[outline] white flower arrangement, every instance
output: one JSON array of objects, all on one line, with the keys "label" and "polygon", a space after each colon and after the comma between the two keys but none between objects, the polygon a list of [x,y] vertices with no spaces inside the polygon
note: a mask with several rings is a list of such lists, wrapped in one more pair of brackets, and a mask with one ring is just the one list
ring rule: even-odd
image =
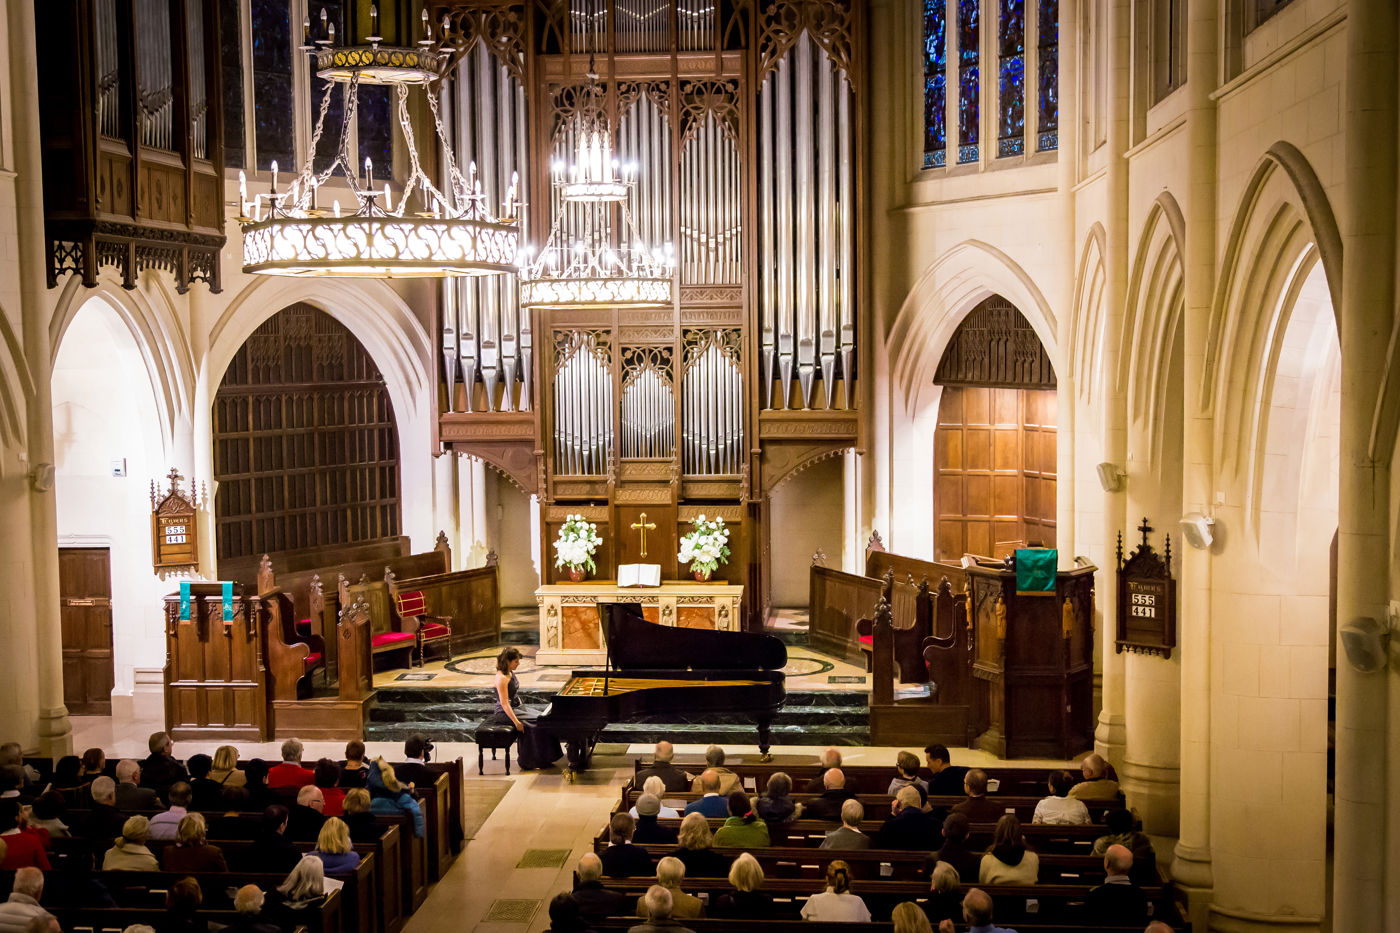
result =
[{"label": "white flower arrangement", "polygon": [[580,514],[569,514],[560,529],[554,544],[556,552],[555,567],[576,570],[586,567],[589,572],[596,572],[596,564],[592,556],[602,541],[596,530],[596,525],[585,520]]},{"label": "white flower arrangement", "polygon": [[702,513],[693,523],[693,529],[681,539],[678,559],[681,564],[689,563],[692,572],[704,574],[713,573],[721,563],[727,563],[730,553],[728,544],[729,533],[722,519],[707,520]]}]

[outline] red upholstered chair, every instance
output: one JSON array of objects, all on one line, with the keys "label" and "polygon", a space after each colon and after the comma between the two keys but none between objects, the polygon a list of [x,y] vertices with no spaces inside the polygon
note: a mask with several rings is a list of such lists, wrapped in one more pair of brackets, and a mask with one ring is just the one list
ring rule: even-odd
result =
[{"label": "red upholstered chair", "polygon": [[425,594],[420,591],[400,591],[392,571],[386,568],[385,580],[389,590],[391,607],[394,618],[394,627],[403,632],[412,632],[415,637],[419,667],[423,665],[426,650],[429,645],[443,649],[445,658],[451,659],[451,617],[428,614]]}]

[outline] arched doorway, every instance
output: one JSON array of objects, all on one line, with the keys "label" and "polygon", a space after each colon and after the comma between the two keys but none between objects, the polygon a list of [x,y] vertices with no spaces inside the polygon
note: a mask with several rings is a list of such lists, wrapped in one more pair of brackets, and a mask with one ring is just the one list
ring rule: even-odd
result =
[{"label": "arched doorway", "polygon": [[216,547],[221,568],[272,554],[276,567],[280,556],[317,549],[394,538],[401,534],[399,437],[384,377],[364,347],[343,324],[309,304],[296,303],[260,323],[230,361],[213,403]]},{"label": "arched doorway", "polygon": [[966,553],[997,557],[1016,547],[1034,544],[1052,547],[1056,544],[1057,404],[1055,373],[1049,357],[1027,319],[1006,299],[994,294],[974,307],[959,326],[942,357],[933,380],[941,389],[934,441],[934,488],[935,560],[956,560]]}]

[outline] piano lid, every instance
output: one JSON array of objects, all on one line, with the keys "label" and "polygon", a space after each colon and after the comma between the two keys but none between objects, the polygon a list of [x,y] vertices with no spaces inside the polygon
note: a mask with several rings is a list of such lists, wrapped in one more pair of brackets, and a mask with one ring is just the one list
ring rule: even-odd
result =
[{"label": "piano lid", "polygon": [[606,627],[609,655],[614,670],[732,670],[781,669],[787,662],[786,646],[777,638],[766,634],[669,627],[646,621],[637,602],[599,603],[599,611],[607,611]]}]

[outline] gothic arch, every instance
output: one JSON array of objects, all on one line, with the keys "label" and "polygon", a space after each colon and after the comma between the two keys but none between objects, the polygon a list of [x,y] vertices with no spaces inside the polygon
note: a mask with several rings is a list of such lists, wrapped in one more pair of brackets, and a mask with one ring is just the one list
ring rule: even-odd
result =
[{"label": "gothic arch", "polygon": [[1131,268],[1118,371],[1114,376],[1118,389],[1126,395],[1129,416],[1146,425],[1151,450],[1150,463],[1162,463],[1163,406],[1168,403],[1168,385],[1173,344],[1177,338],[1184,307],[1183,249],[1185,224],[1178,204],[1170,194],[1162,192],[1149,210]]},{"label": "gothic arch", "polygon": [[1075,281],[1075,290],[1071,332],[1070,363],[1073,369],[1074,384],[1080,397],[1086,400],[1098,396],[1102,384],[1104,309],[1103,305],[1106,282],[1106,272],[1104,264],[1106,233],[1101,223],[1095,222],[1090,228],[1083,247]]},{"label": "gothic arch", "polygon": [[933,375],[958,325],[979,302],[998,293],[1017,307],[1035,331],[1058,373],[1062,370],[1063,359],[1057,335],[1059,326],[1046,298],[1022,267],[1001,250],[978,240],[969,240],[952,247],[928,267],[912,287],[897,316],[885,344],[890,352],[891,390],[903,397],[905,413],[918,412],[934,395]]},{"label": "gothic arch", "polygon": [[34,392],[34,386],[26,364],[20,340],[13,330],[4,311],[0,309],[0,449],[19,451],[26,448],[26,417]]}]

